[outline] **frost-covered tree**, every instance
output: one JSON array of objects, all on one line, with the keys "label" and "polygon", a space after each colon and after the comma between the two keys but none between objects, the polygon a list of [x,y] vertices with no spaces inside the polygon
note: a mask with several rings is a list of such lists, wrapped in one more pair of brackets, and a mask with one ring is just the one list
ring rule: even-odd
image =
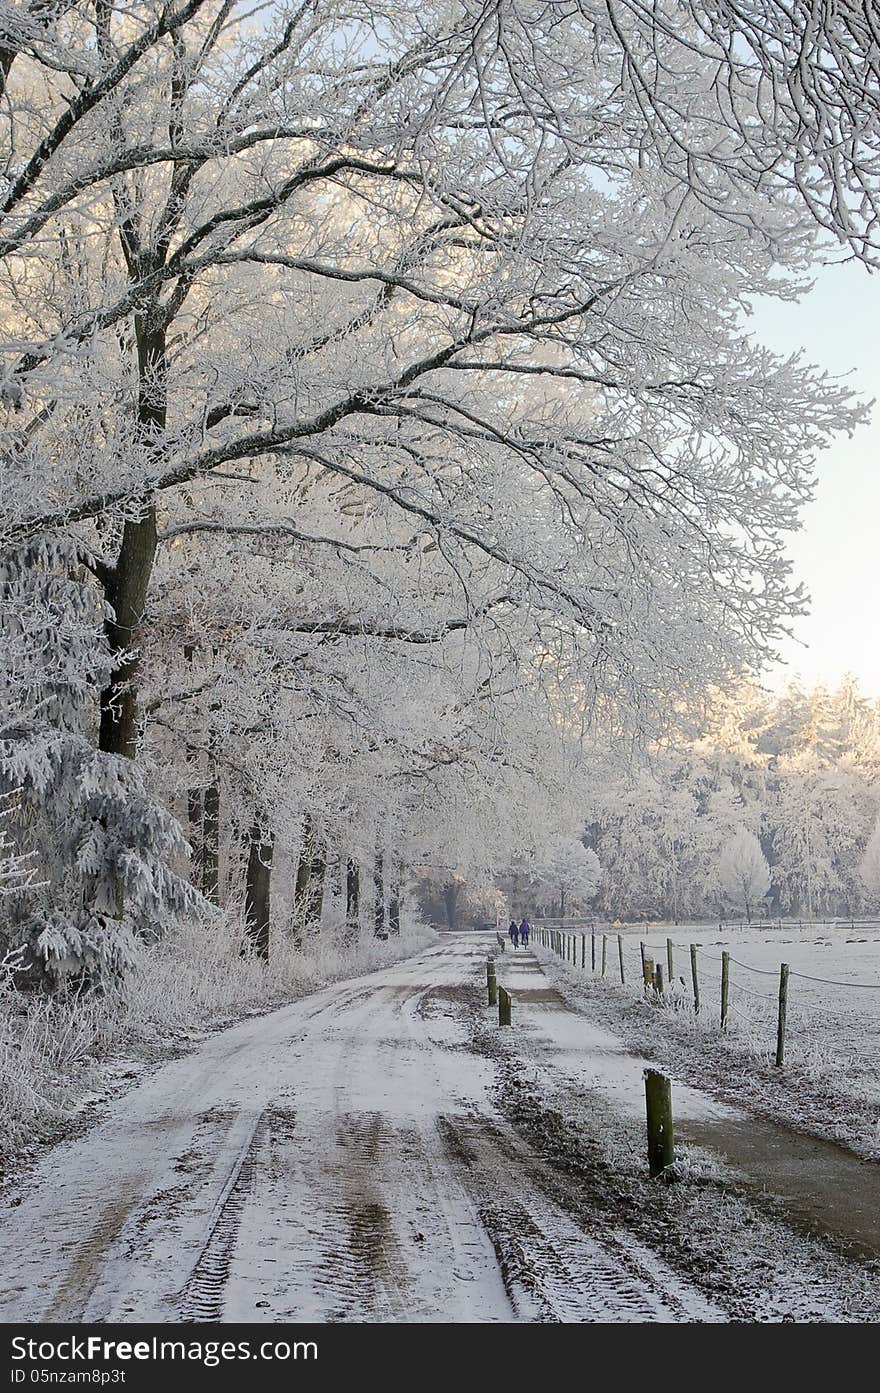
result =
[{"label": "frost-covered tree", "polygon": [[[670,5],[405,0],[382,9],[354,0],[250,8],[234,0],[32,3],[0,6],[4,157],[0,195],[4,552],[13,559],[54,537],[75,558],[104,632],[68,654],[78,682],[99,698],[81,729],[100,755],[101,780],[118,774],[119,807],[102,802],[84,876],[103,860],[138,913],[171,887],[117,850],[154,827],[152,862],[170,877],[179,837],[149,799],[161,791],[202,835],[196,871],[211,899],[219,896],[219,860],[269,869],[252,847],[304,842],[291,856],[314,886],[357,807],[357,857],[372,857],[419,820],[421,787],[473,812],[541,770],[544,741],[528,734],[509,783],[498,775],[516,721],[504,685],[513,673],[553,705],[556,728],[583,724],[641,736],[668,721],[676,703],[766,656],[801,601],[789,581],[783,541],[809,491],[814,451],[862,418],[846,391],[799,362],[776,360],[736,327],[755,294],[795,296],[817,250],[817,225],[871,258],[874,32],[848,5],[803,26],[800,11]],[[202,601],[198,583],[210,572],[232,581],[233,605]],[[400,728],[382,707],[389,671],[406,691]],[[382,788],[369,838],[364,791]],[[431,734],[420,746],[413,721],[421,707]]]},{"label": "frost-covered tree", "polygon": [[745,827],[740,827],[723,848],[717,868],[718,880],[724,893],[733,904],[744,909],[748,922],[751,922],[752,911],[758,901],[766,894],[770,887],[770,869],[757,837]]},{"label": "frost-covered tree", "polygon": [[193,908],[193,893],[174,867],[187,850],[178,825],[151,799],[139,767],[96,749],[98,695],[111,661],[103,639],[101,606],[95,590],[83,577],[89,555],[60,535],[15,548],[0,559],[0,782],[6,815],[4,832],[20,865],[31,865],[33,875],[4,889],[0,926],[0,952],[18,952],[23,973],[51,985],[72,972],[94,981],[123,970],[130,960],[135,932],[158,929],[163,908]]},{"label": "frost-covered tree", "polygon": [[593,899],[599,886],[601,872],[598,858],[594,850],[585,846],[580,839],[556,835],[551,840],[539,864],[533,893],[539,905],[550,906],[562,917],[569,913],[583,911]]},{"label": "frost-covered tree", "polygon": [[15,792],[0,803],[0,897],[14,895],[19,896],[26,892],[34,880],[35,872],[34,858],[32,853],[21,853],[9,833],[7,824],[14,806]]},{"label": "frost-covered tree", "polygon": [[[117,664],[103,698],[101,748],[128,755],[137,747],[137,658],[130,639],[143,617],[166,497],[230,463],[269,454],[357,483],[442,533],[451,554],[490,557],[558,611],[588,675],[614,701],[650,703],[673,681],[722,670],[735,646],[753,658],[791,607],[779,550],[766,545],[770,532],[792,521],[805,483],[805,460],[832,428],[853,424],[842,394],[794,365],[776,363],[730,331],[729,307],[804,267],[809,228],[778,190],[782,153],[757,187],[731,153],[696,155],[720,96],[714,61],[659,21],[653,36],[670,55],[650,84],[655,111],[674,100],[690,162],[646,113],[635,10],[628,41],[607,14],[505,3],[488,27],[478,6],[400,6],[385,23],[381,54],[359,6],[278,8],[256,28],[233,6],[188,0],[179,6],[67,6],[20,43],[29,57],[7,71],[7,100],[18,163],[5,195],[3,252],[11,273],[70,280],[73,305],[59,316],[50,297],[32,302],[8,355],[7,396],[30,431],[22,460],[34,484],[63,449],[77,485],[47,513],[29,503],[17,510],[24,532],[59,521],[106,519],[109,556],[101,579],[114,615],[107,632]],[[584,54],[593,46],[599,58],[627,52],[626,80],[616,89]],[[662,163],[651,175],[633,130],[649,131]],[[726,644],[717,642],[719,604],[709,571],[725,579]],[[760,111],[737,64],[735,85],[753,120]],[[695,601],[682,609],[681,576]],[[738,135],[747,110],[731,114]]]},{"label": "frost-covered tree", "polygon": [[859,872],[864,884],[872,898],[876,900],[880,893],[880,818],[873,827],[865,848],[859,867]]},{"label": "frost-covered tree", "polygon": [[793,683],[776,697],[749,685],[709,694],[702,718],[686,716],[676,737],[652,748],[630,769],[611,768],[595,782],[585,809],[592,844],[598,849],[603,869],[601,904],[609,914],[711,917],[718,899],[717,865],[721,851],[741,824],[759,836],[773,876],[768,900],[773,913],[855,914],[864,902],[865,886],[859,872],[860,859],[877,812],[879,712],[847,678],[836,691],[804,691]]}]

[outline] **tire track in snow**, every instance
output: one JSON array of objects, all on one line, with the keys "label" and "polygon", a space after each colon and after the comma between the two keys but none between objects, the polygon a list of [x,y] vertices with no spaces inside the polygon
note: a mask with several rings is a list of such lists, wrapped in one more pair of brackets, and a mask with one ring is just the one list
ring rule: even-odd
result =
[{"label": "tire track in snow", "polygon": [[76,1248],[76,1255],[44,1316],[34,1315],[34,1319],[44,1319],[50,1322],[66,1322],[79,1320],[99,1280],[99,1265],[103,1256],[118,1239],[136,1201],[128,1196],[117,1197],[84,1238],[77,1234],[66,1246]]},{"label": "tire track in snow", "polygon": [[[480,1217],[491,1240],[511,1303],[520,1320],[544,1322],[662,1322],[725,1320],[725,1314],[675,1275],[668,1266],[621,1230],[605,1230],[601,1242],[585,1232],[577,1221],[543,1192],[540,1174],[545,1164],[512,1133],[483,1119],[444,1117],[438,1128],[452,1162],[464,1170],[475,1196],[480,1196]],[[497,1184],[487,1191],[488,1178],[502,1181],[506,1194],[499,1196]]]},{"label": "tire track in snow", "polygon": [[256,1117],[248,1135],[236,1157],[210,1216],[207,1236],[183,1292],[179,1319],[185,1322],[216,1323],[222,1319],[226,1284],[228,1280],[230,1263],[237,1239],[246,1198],[252,1189],[258,1153],[264,1143],[269,1124],[269,1112],[263,1112]]},{"label": "tire track in snow", "polygon": [[391,1216],[375,1178],[398,1145],[381,1114],[375,1112],[364,1114],[344,1114],[335,1121],[335,1146],[325,1162],[324,1179],[328,1202],[323,1256],[314,1270],[315,1293],[322,1294],[329,1308],[328,1320],[338,1321],[369,1318],[402,1321],[408,1320],[408,1305],[405,1294],[407,1276],[405,1259],[396,1237]]},{"label": "tire track in snow", "polygon": [[[182,1210],[191,1191],[209,1184],[218,1157],[239,1116],[234,1108],[214,1107],[192,1119],[191,1128],[183,1146],[171,1163],[174,1182],[149,1191],[125,1186],[90,1228],[83,1229],[91,1214],[87,1206],[67,1216],[67,1231],[60,1249],[72,1253],[60,1284],[42,1318],[61,1321],[80,1320],[89,1315],[100,1320],[109,1315],[101,1288],[106,1286],[107,1271],[111,1269],[117,1282],[124,1273],[138,1269],[149,1250],[151,1232]],[[169,1111],[157,1118],[148,1129],[153,1135],[169,1138],[180,1121]]]}]

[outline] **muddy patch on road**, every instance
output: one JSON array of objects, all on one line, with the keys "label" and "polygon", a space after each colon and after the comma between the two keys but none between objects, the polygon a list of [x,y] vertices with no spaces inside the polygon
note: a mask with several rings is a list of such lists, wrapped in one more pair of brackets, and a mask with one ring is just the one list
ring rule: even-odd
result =
[{"label": "muddy patch on road", "polygon": [[354,1202],[347,1206],[346,1216],[349,1230],[348,1243],[355,1263],[362,1272],[378,1274],[387,1262],[389,1249],[396,1245],[389,1213],[385,1205],[376,1199],[362,1203]]},{"label": "muddy patch on road", "polygon": [[55,1296],[45,1318],[50,1321],[72,1322],[80,1320],[98,1279],[102,1259],[118,1238],[135,1202],[130,1198],[121,1197],[105,1209],[86,1237],[78,1240],[76,1256],[68,1268],[64,1281]]},{"label": "muddy patch on road", "polygon": [[444,984],[427,989],[420,997],[416,1009],[417,1015],[422,1019],[440,1016],[464,1019],[464,1013],[473,1010],[477,1002],[477,995],[473,986],[462,984]]}]

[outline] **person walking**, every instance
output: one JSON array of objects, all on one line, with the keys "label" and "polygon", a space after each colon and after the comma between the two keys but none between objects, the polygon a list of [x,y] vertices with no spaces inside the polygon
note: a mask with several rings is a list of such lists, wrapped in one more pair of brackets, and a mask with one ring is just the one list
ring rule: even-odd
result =
[{"label": "person walking", "polygon": [[515,949],[518,947],[519,941],[519,929],[515,921],[512,920],[509,927],[509,937]]},{"label": "person walking", "polygon": [[518,928],[519,938],[525,948],[529,945],[530,927],[528,920],[524,917]]}]

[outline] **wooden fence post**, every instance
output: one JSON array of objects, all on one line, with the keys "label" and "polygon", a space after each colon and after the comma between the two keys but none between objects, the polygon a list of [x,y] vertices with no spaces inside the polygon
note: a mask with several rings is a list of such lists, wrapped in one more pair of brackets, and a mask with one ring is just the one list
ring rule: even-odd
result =
[{"label": "wooden fence post", "polygon": [[674,979],[674,971],[673,946],[671,938],[666,938],[667,954],[668,982],[670,987]]},{"label": "wooden fence post", "polygon": [[658,995],[662,997],[664,992],[663,971],[662,965],[658,963],[655,967],[654,972],[654,988]]},{"label": "wooden fence post", "polygon": [[695,1015],[698,1015],[700,1010],[700,998],[698,974],[697,959],[697,949],[695,944],[690,944],[690,951],[694,1006]]},{"label": "wooden fence post", "polygon": [[490,956],[487,962],[487,983],[488,1005],[493,1006],[497,1004],[497,988],[496,969],[494,957]]},{"label": "wooden fence post", "polygon": [[601,976],[604,978],[606,974],[607,952],[607,936],[603,933],[602,938]]},{"label": "wooden fence post", "polygon": [[584,932],[581,936],[581,967],[584,971],[586,967],[586,935]]},{"label": "wooden fence post", "polygon": [[591,969],[593,973],[595,973],[596,963],[596,950],[595,933],[591,931]]},{"label": "wooden fence post", "polygon": [[644,941],[640,941],[640,954],[643,980],[647,985],[646,968],[646,962],[645,945]]},{"label": "wooden fence post", "polygon": [[618,941],[618,949],[620,972],[621,985],[625,985],[624,953],[622,935],[618,933],[617,937]]},{"label": "wooden fence post", "polygon": [[729,952],[723,949],[722,954],[721,987],[721,1004],[720,1027],[722,1031],[726,1030],[728,1017],[729,975]]},{"label": "wooden fence post", "polygon": [[658,1176],[674,1164],[674,1136],[671,1091],[671,1083],[668,1077],[653,1069],[645,1069],[645,1081],[649,1172],[652,1177]]},{"label": "wooden fence post", "polygon": [[784,1059],[789,969],[789,964],[782,963],[780,969],[777,1038],[776,1057],[775,1061],[776,1067],[783,1067]]},{"label": "wooden fence post", "polygon": [[509,993],[502,987],[498,989],[498,1002],[499,1026],[511,1026],[511,998]]}]

